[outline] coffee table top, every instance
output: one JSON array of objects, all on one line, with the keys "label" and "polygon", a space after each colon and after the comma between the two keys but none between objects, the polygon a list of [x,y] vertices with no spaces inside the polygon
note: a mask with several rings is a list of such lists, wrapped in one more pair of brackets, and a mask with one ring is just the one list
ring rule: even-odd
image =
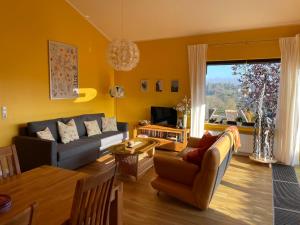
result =
[{"label": "coffee table top", "polygon": [[[134,138],[120,144],[114,145],[108,148],[108,150],[114,154],[132,154],[130,155],[137,154],[142,154],[146,151],[155,147],[159,144],[159,141],[149,138]],[[128,144],[129,142],[133,142],[133,146],[132,147],[128,147]]]}]

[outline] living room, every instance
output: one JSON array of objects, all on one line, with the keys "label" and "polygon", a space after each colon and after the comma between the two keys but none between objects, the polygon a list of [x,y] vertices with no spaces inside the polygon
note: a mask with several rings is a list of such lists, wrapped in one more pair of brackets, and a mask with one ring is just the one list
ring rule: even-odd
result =
[{"label": "living room", "polygon": [[[299,1],[215,1],[139,1],[123,0],[101,1],[65,0],[39,1],[12,1],[2,2],[1,10],[2,32],[0,46],[0,117],[0,224],[125,224],[130,225],[141,224],[300,224],[299,158],[300,111],[299,106],[300,30]],[[89,182],[99,185],[107,185],[108,189],[104,194],[100,192],[89,198],[92,205],[80,205],[78,201],[84,196],[81,188]],[[76,128],[75,134],[65,138],[63,129],[72,126]],[[95,215],[87,208],[97,205],[104,211]],[[102,194],[110,197],[101,199]]]}]

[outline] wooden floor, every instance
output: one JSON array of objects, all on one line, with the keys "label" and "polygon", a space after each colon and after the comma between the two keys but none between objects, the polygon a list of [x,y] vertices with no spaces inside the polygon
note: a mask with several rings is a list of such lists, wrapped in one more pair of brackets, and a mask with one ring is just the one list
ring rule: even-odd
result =
[{"label": "wooden floor", "polygon": [[[124,225],[220,225],[244,225],[248,224],[263,225],[272,225],[272,184],[271,169],[262,165],[250,161],[247,157],[239,156],[234,156],[221,184],[218,189],[213,198],[209,209],[205,211],[200,211],[190,206],[164,194],[156,195],[156,191],[152,189],[150,182],[155,177],[155,173],[153,169],[149,170],[138,182],[128,180],[124,182]],[[111,162],[112,158],[106,157],[97,162],[80,169],[82,172],[93,173],[98,172],[100,167]]]}]

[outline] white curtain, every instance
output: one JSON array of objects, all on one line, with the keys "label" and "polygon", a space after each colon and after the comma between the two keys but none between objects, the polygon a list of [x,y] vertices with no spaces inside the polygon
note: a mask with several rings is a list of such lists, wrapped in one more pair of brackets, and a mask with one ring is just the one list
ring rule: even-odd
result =
[{"label": "white curtain", "polygon": [[200,44],[196,45],[188,46],[188,51],[189,73],[190,77],[191,99],[191,137],[202,137],[204,131],[205,109],[205,94],[206,72],[207,48],[207,44]]},{"label": "white curtain", "polygon": [[280,39],[281,61],[281,68],[280,83],[278,105],[279,108],[276,121],[275,142],[275,146],[274,153],[277,160],[285,164],[291,165],[295,165],[299,164],[300,136],[300,35],[295,36],[297,37],[285,38]]}]

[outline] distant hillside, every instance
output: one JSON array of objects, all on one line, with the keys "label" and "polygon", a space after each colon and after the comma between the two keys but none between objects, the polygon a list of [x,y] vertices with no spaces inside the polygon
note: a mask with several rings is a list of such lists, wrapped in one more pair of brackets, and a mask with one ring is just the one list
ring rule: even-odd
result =
[{"label": "distant hillside", "polygon": [[234,83],[229,80],[226,81],[228,82],[220,81],[216,82],[207,82],[206,89],[206,101],[208,109],[211,108],[217,108],[216,114],[225,115],[225,110],[228,109],[236,109],[239,98],[238,91],[239,93],[240,84],[235,82]]}]

